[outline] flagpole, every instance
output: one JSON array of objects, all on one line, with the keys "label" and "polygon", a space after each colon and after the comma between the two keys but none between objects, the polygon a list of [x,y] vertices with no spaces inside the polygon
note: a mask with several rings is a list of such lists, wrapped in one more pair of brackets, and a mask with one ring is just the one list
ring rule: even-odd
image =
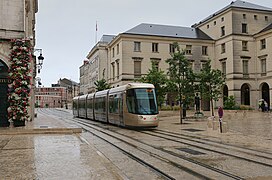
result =
[{"label": "flagpole", "polygon": [[97,20],[96,23],[96,27],[95,40],[95,45],[97,42],[97,29],[98,31],[97,24]]}]

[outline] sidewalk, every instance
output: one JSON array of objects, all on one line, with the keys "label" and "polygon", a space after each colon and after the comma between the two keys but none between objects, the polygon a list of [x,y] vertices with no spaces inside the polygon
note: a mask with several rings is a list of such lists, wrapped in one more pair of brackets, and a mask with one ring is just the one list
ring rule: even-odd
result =
[{"label": "sidewalk", "polygon": [[35,117],[33,121],[27,121],[25,122],[25,126],[21,127],[7,128],[0,128],[0,135],[4,135],[33,134],[53,134],[63,134],[82,133],[82,128],[78,127],[73,124],[69,124],[63,121],[59,121],[58,119],[55,119],[49,115],[38,114],[38,117]]},{"label": "sidewalk", "polygon": [[75,126],[54,118],[49,115],[38,114],[38,117],[31,122],[27,122],[25,127],[7,128],[0,128],[0,179],[81,179],[126,179],[118,169],[101,153],[78,134],[82,132],[81,128]]}]

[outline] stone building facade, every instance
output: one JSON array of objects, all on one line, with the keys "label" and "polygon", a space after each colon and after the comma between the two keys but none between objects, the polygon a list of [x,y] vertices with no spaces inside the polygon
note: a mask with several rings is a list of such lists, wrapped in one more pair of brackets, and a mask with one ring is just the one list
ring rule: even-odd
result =
[{"label": "stone building facade", "polygon": [[[155,62],[159,69],[166,71],[169,65],[164,61],[170,57],[170,53],[173,51],[171,43],[178,42],[181,48],[185,50],[187,59],[191,61],[192,67],[195,72],[199,72],[203,65],[208,59],[212,59],[212,68],[221,70],[226,77],[226,84],[222,89],[222,93],[226,96],[233,95],[238,105],[246,105],[257,108],[259,98],[271,103],[272,69],[271,63],[272,51],[272,9],[243,1],[237,0],[201,21],[189,27],[172,26],[152,24],[141,24],[123,33],[120,33],[109,42],[103,51],[96,50],[105,55],[99,57],[98,63],[102,63],[96,74],[101,74],[102,70],[106,69],[105,79],[114,87],[131,82],[140,77],[146,74],[151,67],[151,62]],[[86,86],[94,81],[85,75],[87,81],[81,82],[81,87]],[[89,53],[88,59],[93,59],[95,55]],[[222,105],[222,100],[216,103]],[[102,62],[107,62],[105,67]],[[91,66],[89,62],[86,66]],[[83,78],[82,73],[79,78]]]},{"label": "stone building facade", "polygon": [[68,95],[67,88],[65,87],[38,87],[36,88],[35,99],[35,106],[41,108],[60,108],[67,107],[68,109]]},{"label": "stone building facade", "polygon": [[[0,5],[0,66],[0,122],[0,126],[8,126],[9,123],[7,119],[7,108],[8,104],[7,99],[8,83],[7,81],[8,71],[10,64],[9,58],[11,43],[11,39],[29,39],[33,47],[35,46],[35,15],[38,11],[38,0],[1,0]],[[35,118],[34,117],[34,85],[31,89],[31,105],[29,110],[31,119]],[[35,63],[35,59],[31,64],[31,67],[34,71]],[[33,73],[33,78],[35,75]]]},{"label": "stone building facade", "polygon": [[80,68],[80,94],[85,94],[95,92],[95,86],[94,82],[98,81],[96,80],[106,79],[107,75],[107,73],[106,69],[108,61],[107,62],[108,56],[108,51],[107,49],[108,43],[112,41],[114,37],[113,35],[103,35],[101,39],[91,50],[88,54],[86,59],[83,64]]}]

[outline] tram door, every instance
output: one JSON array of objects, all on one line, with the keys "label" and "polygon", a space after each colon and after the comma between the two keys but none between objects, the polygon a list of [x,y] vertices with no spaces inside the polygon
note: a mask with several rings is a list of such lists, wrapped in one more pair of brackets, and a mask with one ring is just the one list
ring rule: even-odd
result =
[{"label": "tram door", "polygon": [[119,108],[119,117],[120,125],[124,125],[123,116],[123,106],[124,108],[123,103],[124,95],[122,92],[120,95],[119,102],[119,106],[118,104]]},{"label": "tram door", "polygon": [[7,109],[8,107],[8,98],[7,94],[8,90],[8,78],[7,80],[8,72],[8,68],[3,61],[0,60],[0,127],[5,127],[9,126],[8,117]]}]

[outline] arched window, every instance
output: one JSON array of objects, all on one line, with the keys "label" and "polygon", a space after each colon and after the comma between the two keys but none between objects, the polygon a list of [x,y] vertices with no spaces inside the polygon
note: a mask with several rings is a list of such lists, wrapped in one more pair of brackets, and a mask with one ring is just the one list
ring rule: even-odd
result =
[{"label": "arched window", "polygon": [[262,99],[264,99],[267,103],[269,107],[270,105],[270,98],[269,85],[267,83],[263,83],[261,89],[262,95]]}]

